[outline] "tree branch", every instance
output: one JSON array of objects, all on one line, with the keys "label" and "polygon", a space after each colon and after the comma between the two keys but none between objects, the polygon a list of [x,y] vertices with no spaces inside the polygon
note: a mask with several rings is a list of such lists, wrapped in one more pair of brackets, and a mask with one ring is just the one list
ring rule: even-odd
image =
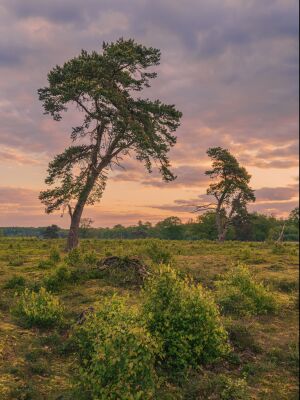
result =
[{"label": "tree branch", "polygon": [[210,203],[206,205],[194,206],[196,207],[195,210],[192,211],[193,213],[207,210],[215,210],[216,208],[216,204],[212,203]]},{"label": "tree branch", "polygon": [[92,113],[87,109],[79,99],[80,98],[76,98],[75,101],[92,119],[94,117]]},{"label": "tree branch", "polygon": [[68,206],[67,204],[69,214],[72,219],[73,213],[73,211],[71,206],[70,205],[69,203]]}]

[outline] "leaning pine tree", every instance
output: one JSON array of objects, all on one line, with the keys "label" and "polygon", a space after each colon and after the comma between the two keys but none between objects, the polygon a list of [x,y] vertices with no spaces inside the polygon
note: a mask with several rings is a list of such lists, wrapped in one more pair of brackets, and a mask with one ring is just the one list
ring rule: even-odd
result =
[{"label": "leaning pine tree", "polygon": [[225,240],[228,229],[236,217],[244,218],[248,214],[247,207],[247,203],[255,201],[254,191],[249,185],[251,176],[246,170],[228,150],[220,147],[209,148],[207,154],[212,160],[212,169],[205,172],[212,182],[207,189],[207,193],[213,200],[212,202],[197,206],[195,211],[213,210],[215,212],[216,224],[218,235],[218,239],[221,243]]},{"label": "leaning pine tree", "polygon": [[157,164],[163,179],[168,182],[175,178],[170,169],[168,150],[177,142],[174,133],[179,126],[182,114],[172,105],[165,104],[160,101],[138,98],[137,93],[150,86],[150,80],[156,78],[157,73],[147,69],[160,64],[160,50],[141,45],[132,40],[121,39],[114,43],[103,43],[103,51],[99,53],[82,51],[80,55],[66,62],[62,67],[56,66],[48,75],[49,85],[38,90],[39,98],[42,102],[46,114],[50,114],[56,122],[62,119],[62,111],[67,111],[68,106],[74,104],[83,116],[81,125],[72,128],[71,138],[74,144],[58,155],[49,164],[48,175],[45,181],[51,188],[40,193],[40,200],[45,204],[47,213],[67,209],[71,218],[67,247],[68,251],[77,246],[80,222],[85,205],[91,205],[101,198],[104,190],[108,171],[114,164],[119,164],[123,156],[129,155],[131,151],[135,153],[136,159],[144,163],[147,170],[151,173],[153,162]]}]

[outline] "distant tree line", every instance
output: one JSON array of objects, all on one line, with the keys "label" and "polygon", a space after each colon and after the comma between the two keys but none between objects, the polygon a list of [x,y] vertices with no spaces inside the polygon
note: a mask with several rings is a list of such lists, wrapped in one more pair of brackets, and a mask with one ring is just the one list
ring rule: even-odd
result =
[{"label": "distant tree line", "polygon": [[53,239],[62,238],[66,237],[67,230],[61,228],[54,224],[46,227],[0,227],[0,236],[15,237],[36,237],[48,239]]},{"label": "distant tree line", "polygon": [[[116,225],[112,228],[95,228],[91,227],[91,223],[83,223],[79,232],[81,238],[110,239],[132,239],[157,238],[171,240],[218,240],[218,233],[216,223],[216,213],[213,211],[208,211],[194,219],[184,224],[178,217],[173,216],[165,219],[153,225],[149,222],[144,223],[140,221],[135,225],[126,227],[120,224]],[[228,231],[226,238],[227,240],[250,241],[256,241],[277,240],[281,233],[284,225],[283,241],[299,241],[299,209],[297,208],[292,211],[287,219],[281,219],[271,216],[255,213],[250,213],[242,216],[238,215],[233,219]],[[33,228],[19,227],[4,227],[0,229],[3,236],[17,236],[38,237],[47,239],[56,238],[65,238],[68,234],[68,230],[59,228],[56,224],[48,227]]]}]

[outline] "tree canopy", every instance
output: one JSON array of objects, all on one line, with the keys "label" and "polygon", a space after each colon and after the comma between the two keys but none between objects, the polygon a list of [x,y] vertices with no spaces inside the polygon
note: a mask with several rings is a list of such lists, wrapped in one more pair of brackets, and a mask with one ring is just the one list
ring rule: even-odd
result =
[{"label": "tree canopy", "polygon": [[229,226],[232,222],[233,218],[238,216],[245,219],[247,215],[247,203],[255,201],[254,191],[249,185],[251,177],[246,170],[228,150],[220,147],[208,148],[207,154],[212,159],[212,169],[206,171],[205,173],[212,181],[207,190],[207,194],[213,199],[212,203],[198,206],[196,211],[207,210],[214,210],[216,214],[216,221],[218,232],[219,240],[224,240]]}]

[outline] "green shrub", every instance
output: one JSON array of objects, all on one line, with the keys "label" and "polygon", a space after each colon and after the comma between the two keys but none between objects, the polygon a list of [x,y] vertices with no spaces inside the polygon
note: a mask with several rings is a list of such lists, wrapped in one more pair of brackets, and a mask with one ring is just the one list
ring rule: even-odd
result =
[{"label": "green shrub", "polygon": [[95,251],[91,251],[84,254],[83,260],[86,265],[90,266],[95,266],[98,260],[98,259],[97,255]]},{"label": "green shrub", "polygon": [[248,248],[244,248],[246,249],[242,249],[239,254],[239,258],[244,261],[249,260],[251,258],[252,254],[251,250]]},{"label": "green shrub", "polygon": [[71,271],[64,266],[61,266],[56,269],[53,273],[49,275],[44,279],[43,284],[47,290],[52,291],[58,291],[68,283],[71,281],[72,276]]},{"label": "green shrub", "polygon": [[65,258],[66,263],[70,266],[77,267],[81,265],[82,263],[82,259],[80,251],[78,248],[73,248],[75,249],[71,250]]},{"label": "green shrub", "polygon": [[123,301],[114,297],[111,301],[103,301],[95,313],[88,314],[84,323],[75,328],[74,336],[80,363],[79,378],[79,389],[81,393],[89,393],[89,398],[98,399],[130,399],[134,400],[145,399],[153,399],[157,380],[154,368],[155,355],[158,350],[157,346],[146,329],[142,326],[136,313],[126,308]]},{"label": "green shrub", "polygon": [[61,259],[59,251],[57,248],[52,248],[50,251],[49,260],[53,262],[54,263],[58,263]]},{"label": "green shrub", "polygon": [[161,245],[154,241],[155,242],[150,243],[146,249],[146,255],[156,264],[167,264],[171,262],[172,260],[172,254]]},{"label": "green shrub", "polygon": [[292,257],[293,256],[299,257],[299,248],[297,247],[292,247],[294,248],[289,248],[289,253]]},{"label": "green shrub", "polygon": [[49,364],[49,363],[43,360],[37,360],[39,361],[32,362],[28,362],[26,366],[31,374],[36,376],[38,376],[36,375],[45,377],[50,375]]},{"label": "green shrub", "polygon": [[55,266],[55,263],[50,259],[46,259],[44,260],[40,260],[38,264],[38,268],[41,269],[49,269]]},{"label": "green shrub", "polygon": [[221,323],[217,306],[211,296],[199,285],[193,285],[186,279],[180,278],[179,274],[169,266],[161,265],[158,270],[148,281],[145,285],[143,311],[145,320],[149,330],[162,344],[162,357],[168,367],[185,373],[189,366],[194,367],[203,363],[211,362],[227,353],[229,349],[227,342],[227,334]]},{"label": "green shrub", "polygon": [[217,291],[216,296],[218,302],[225,313],[230,313],[240,315],[254,315],[272,313],[277,311],[278,305],[274,295],[261,283],[255,281],[247,267],[242,265],[233,268],[224,275],[222,280],[216,282]]},{"label": "green shrub", "polygon": [[15,384],[11,387],[9,394],[9,398],[11,399],[22,400],[35,400],[40,398],[40,393],[36,387],[33,382],[25,382],[22,380],[17,379]]},{"label": "green shrub", "polygon": [[24,277],[19,275],[16,275],[9,279],[4,286],[5,289],[11,289],[20,288],[24,287],[26,282]]},{"label": "green shrub", "polygon": [[75,269],[71,270],[63,265],[54,270],[52,274],[48,275],[43,281],[43,285],[47,290],[54,291],[58,291],[65,287],[68,284],[72,283],[76,283],[88,277],[88,272],[84,270],[79,269]]},{"label": "green shrub", "polygon": [[220,395],[221,400],[245,400],[250,399],[247,383],[245,379],[236,379],[234,380],[228,377],[223,376],[222,383],[223,388],[221,391],[221,397]]},{"label": "green shrub", "polygon": [[46,289],[42,287],[38,292],[31,291],[26,288],[19,298],[15,308],[13,311],[15,315],[19,317],[24,324],[29,327],[33,326],[44,327],[49,327],[58,324],[62,321],[63,309],[58,298],[57,298],[50,293],[46,291]]},{"label": "green shrub", "polygon": [[38,348],[34,349],[30,349],[27,353],[25,353],[24,357],[26,361],[30,362],[34,362],[39,361],[42,357],[47,355],[47,353],[44,349]]}]

